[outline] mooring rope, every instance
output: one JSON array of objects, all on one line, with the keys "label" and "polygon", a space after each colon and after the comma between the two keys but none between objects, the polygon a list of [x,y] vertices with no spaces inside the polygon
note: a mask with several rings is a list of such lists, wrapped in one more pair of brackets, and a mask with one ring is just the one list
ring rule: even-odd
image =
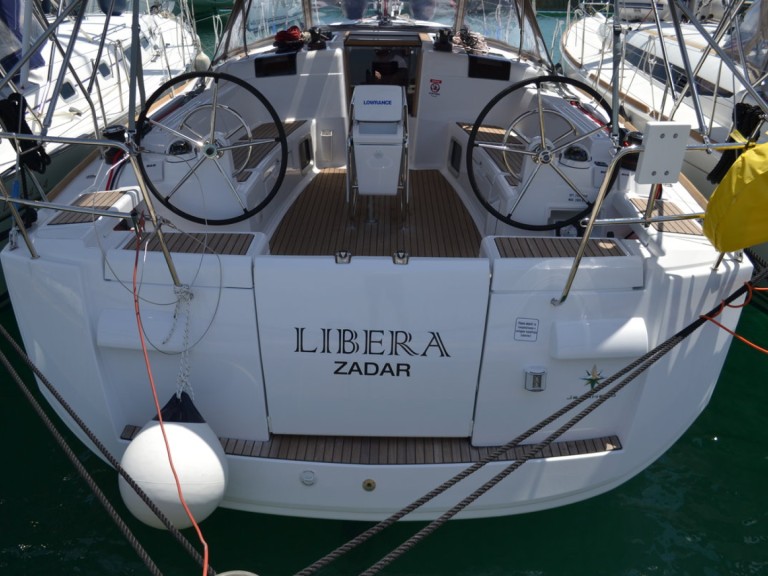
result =
[{"label": "mooring rope", "polygon": [[[93,433],[28,356],[24,351],[7,331],[4,326],[0,325],[0,332],[13,348],[18,355],[27,365],[77,424],[87,437],[131,487],[148,507],[152,510],[171,534],[200,566],[204,566],[204,560],[197,550],[154,503],[126,471],[122,468],[117,460]],[[210,565],[207,573],[211,576],[216,576],[215,570]],[[24,386],[25,393],[31,394]],[[4,365],[7,360],[3,360]]]},{"label": "mooring rope", "polygon": [[[709,312],[702,315],[667,340],[607,378],[588,392],[577,398],[508,443],[494,450],[486,456],[460,472],[431,491],[331,552],[296,574],[296,576],[308,576],[323,568],[447,490],[508,451],[519,446],[523,441],[587,400],[590,399],[625,375],[629,375],[614,387],[613,391],[619,391],[709,320],[708,317],[716,315],[725,304],[729,304],[747,292],[751,284],[744,284]],[[605,393],[543,441],[527,449],[523,457],[519,458],[449,510],[407,540],[360,575],[369,576],[377,573],[421,541],[540,452],[608,399],[609,395]],[[757,282],[768,277],[768,267],[753,276],[752,282]]]}]

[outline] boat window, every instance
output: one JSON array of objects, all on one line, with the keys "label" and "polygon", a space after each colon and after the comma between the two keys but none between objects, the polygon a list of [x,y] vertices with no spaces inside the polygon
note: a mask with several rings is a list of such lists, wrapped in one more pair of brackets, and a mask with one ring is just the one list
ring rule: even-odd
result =
[{"label": "boat window", "polygon": [[76,93],[76,91],[73,85],[70,81],[66,81],[62,84],[60,92],[60,96],[66,101],[74,97]]},{"label": "boat window", "polygon": [[99,73],[103,78],[107,79],[111,77],[112,73],[111,68],[107,62],[101,61],[98,66]]},{"label": "boat window", "polygon": [[[538,59],[548,59],[548,52],[535,18],[535,14],[527,2],[518,3],[505,0],[486,0],[478,3],[470,3],[462,25],[472,32],[478,33],[488,39],[493,39],[501,41],[515,47],[522,47],[522,50]],[[528,7],[529,13],[520,13],[521,7]]]},{"label": "boat window", "polygon": [[[4,1],[0,11],[0,64],[4,72],[8,71],[20,61],[22,52],[21,39],[23,35],[23,28],[21,14],[17,12],[22,9],[19,3],[8,3],[7,9]],[[32,21],[28,45],[32,45],[44,31],[37,21]],[[45,61],[42,55],[42,48],[39,48],[32,57],[29,63],[31,69],[39,68],[45,65]]]},{"label": "boat window", "polygon": [[394,84],[405,86],[415,82],[415,59],[416,48],[408,47],[390,47],[357,47],[349,48],[347,62],[351,86],[373,83]]},{"label": "boat window", "polygon": [[[231,15],[221,41],[217,48],[214,62],[255,45],[265,45],[272,42],[276,33],[294,26],[304,30],[314,27],[332,28],[337,27],[344,28],[353,24],[359,27],[391,31],[415,28],[457,30],[462,27],[488,40],[497,40],[519,48],[543,64],[549,61],[546,43],[542,36],[530,0],[490,0],[463,2],[452,0],[422,0],[374,2],[370,0],[318,0],[299,2],[277,2],[273,0],[234,0]],[[460,8],[466,9],[462,15],[456,11]]]},{"label": "boat window", "polygon": [[[85,13],[88,14],[107,14],[112,6],[112,15],[119,15],[123,13],[131,12],[133,7],[133,0],[115,0],[113,7],[111,1],[112,0],[88,0],[86,4]],[[69,5],[74,0],[66,0],[62,2],[63,7]]]},{"label": "boat window", "polygon": [[237,51],[257,42],[273,38],[278,31],[287,29],[293,26],[297,26],[302,29],[306,28],[302,6],[302,2],[275,2],[255,0],[236,3],[227,26],[226,34],[217,50],[216,59],[231,52]]},{"label": "boat window", "polygon": [[[426,21],[443,24],[450,26],[454,23],[455,17],[456,3],[452,0],[412,0],[408,2],[389,2],[390,17],[416,21]],[[366,0],[342,0],[338,2],[321,1],[313,3],[314,21],[322,25],[328,25],[379,17],[379,8],[376,2],[370,2]]]},{"label": "boat window", "polygon": [[[756,88],[761,91],[765,91],[765,78],[768,70],[768,13],[764,1],[753,1],[742,18],[735,23],[739,28],[739,34],[734,30],[727,39],[724,45],[724,50],[745,68],[749,80],[752,84],[759,83]],[[742,51],[747,61],[742,63],[741,58]]]},{"label": "boat window", "polygon": [[255,73],[255,77],[265,77],[276,76],[295,75],[297,71],[296,52],[284,54],[272,54],[258,57],[254,59]]},{"label": "boat window", "polygon": [[473,78],[482,78],[506,81],[510,79],[511,65],[510,60],[496,57],[487,56],[469,55],[468,77]]}]

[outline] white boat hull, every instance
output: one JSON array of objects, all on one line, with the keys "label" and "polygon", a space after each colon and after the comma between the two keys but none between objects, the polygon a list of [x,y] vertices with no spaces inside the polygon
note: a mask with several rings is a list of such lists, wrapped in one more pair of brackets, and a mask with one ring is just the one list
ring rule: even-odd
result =
[{"label": "white boat hull", "polygon": [[[478,56],[461,47],[439,49],[435,36],[407,25],[396,38],[412,66],[407,87],[361,101],[365,114],[348,105],[375,53],[370,29],[338,33],[319,49],[275,54],[270,44],[219,62],[217,72],[195,76],[208,87],[151,115],[131,164],[118,169],[99,158],[77,173],[56,200],[62,205],[113,211],[120,219],[42,208],[26,243],[20,235],[0,255],[19,328],[29,356],[112,454],[120,459],[137,431],[156,414],[148,367],[161,405],[184,387],[224,447],[229,479],[220,505],[240,510],[317,518],[376,520],[389,516],[510,442],[499,458],[406,517],[410,520],[436,519],[501,472],[505,478],[461,511],[460,517],[487,517],[536,511],[572,503],[612,489],[646,468],[677,440],[707,405],[726,356],[731,335],[712,324],[705,324],[640,373],[623,375],[603,389],[608,379],[691,324],[748,281],[753,267],[737,254],[719,255],[701,230],[701,205],[673,174],[661,184],[652,222],[643,220],[649,196],[648,171],[621,166],[599,213],[600,222],[585,229],[579,221],[602,196],[606,171],[620,160],[594,102],[583,91],[564,99],[561,91],[572,89],[500,43],[495,56]],[[408,178],[403,188],[369,196],[357,184],[350,134],[367,134],[376,146],[401,145]],[[170,267],[149,224],[136,251],[140,215],[161,224]],[[396,125],[361,126],[357,121],[376,107]],[[684,150],[669,138],[652,152],[663,161]],[[91,442],[43,386],[54,408],[84,442]],[[717,319],[733,328],[740,311],[727,307]],[[556,419],[549,418],[580,397],[584,401]],[[661,221],[676,212],[695,218]]]}]

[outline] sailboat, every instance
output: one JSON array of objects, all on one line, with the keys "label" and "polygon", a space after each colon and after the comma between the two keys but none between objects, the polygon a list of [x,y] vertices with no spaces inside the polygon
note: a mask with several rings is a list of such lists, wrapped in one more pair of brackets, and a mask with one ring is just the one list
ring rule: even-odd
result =
[{"label": "sailboat", "polygon": [[[0,141],[0,176],[17,197],[37,198],[50,192],[71,167],[82,159],[85,149],[44,140],[46,136],[100,137],[116,125],[125,124],[132,96],[139,103],[170,78],[195,69],[205,69],[209,63],[204,55],[186,1],[174,14],[174,3],[144,2],[135,22],[140,31],[137,44],[132,42],[134,25],[132,3],[128,0],[51,3],[3,0],[0,9],[0,124],[6,131],[40,135],[41,141],[17,141],[5,138]],[[10,226],[10,213],[4,208],[0,213],[0,234],[4,243]],[[129,78],[135,66],[143,71],[141,84],[131,94]]]},{"label": "sailboat", "polygon": [[[613,4],[585,4],[577,9],[560,39],[563,74],[583,81],[600,92],[610,102],[617,102],[627,120],[642,131],[649,120],[677,120],[691,125],[691,143],[702,145],[738,140],[766,141],[763,113],[754,98],[765,98],[765,83],[768,61],[764,47],[768,28],[768,11],[762,1],[722,3],[716,2],[681,3],[677,10],[671,10],[677,3],[625,3],[621,0]],[[729,165],[728,159],[721,164],[722,154],[717,150],[710,150],[708,154],[691,152],[686,156],[684,172],[703,193],[710,194]],[[620,68],[614,84],[613,77],[614,48],[617,52]],[[609,14],[604,8],[614,8]]]},{"label": "sailboat", "polygon": [[[52,201],[5,200],[37,211],[36,223],[21,221],[0,256],[20,334],[44,395],[71,430],[101,457],[114,456],[124,501],[147,525],[165,525],[133,483],[177,526],[190,525],[180,492],[197,521],[221,507],[268,514],[371,521],[400,514],[407,520],[489,517],[539,511],[594,497],[624,483],[664,454],[708,405],[732,337],[706,317],[735,328],[740,302],[754,269],[738,248],[723,250],[702,224],[706,201],[679,177],[690,127],[678,122],[649,122],[641,144],[629,142],[607,100],[585,83],[555,74],[530,2],[393,2],[329,4],[236,0],[210,70],[181,74],[150,95],[124,140],[98,138],[80,142],[103,152],[73,172]],[[164,436],[178,474],[179,490],[169,468]]]}]

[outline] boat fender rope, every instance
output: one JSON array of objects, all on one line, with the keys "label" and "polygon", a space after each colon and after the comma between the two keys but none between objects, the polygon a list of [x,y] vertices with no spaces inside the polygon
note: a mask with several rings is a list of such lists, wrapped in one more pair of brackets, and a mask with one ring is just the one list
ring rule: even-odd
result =
[{"label": "boat fender rope", "polygon": [[191,302],[193,295],[191,288],[187,285],[174,286],[174,292],[177,298],[173,317],[174,321],[170,331],[163,344],[167,343],[175,331],[180,320],[183,316],[184,328],[183,343],[176,384],[176,397],[181,398],[183,393],[188,394],[194,400],[194,394],[190,383],[189,346],[190,320]]},{"label": "boat fender rope", "polygon": [[[197,535],[203,550],[202,560],[203,576],[210,573],[209,557],[209,547],[196,520],[185,499],[179,476],[175,467],[167,433],[164,424],[162,410],[159,403],[157,390],[147,348],[144,329],[141,316],[138,281],[139,258],[140,252],[140,238],[137,234],[137,240],[133,270],[132,287],[138,334],[147,372],[148,379],[156,409],[157,418],[164,443],[167,456],[167,461],[174,479],[180,503],[188,517]],[[167,518],[164,524],[172,524]],[[181,400],[182,394],[177,391],[178,396]],[[188,347],[185,340],[185,351]],[[184,370],[182,366],[180,373]]]}]

